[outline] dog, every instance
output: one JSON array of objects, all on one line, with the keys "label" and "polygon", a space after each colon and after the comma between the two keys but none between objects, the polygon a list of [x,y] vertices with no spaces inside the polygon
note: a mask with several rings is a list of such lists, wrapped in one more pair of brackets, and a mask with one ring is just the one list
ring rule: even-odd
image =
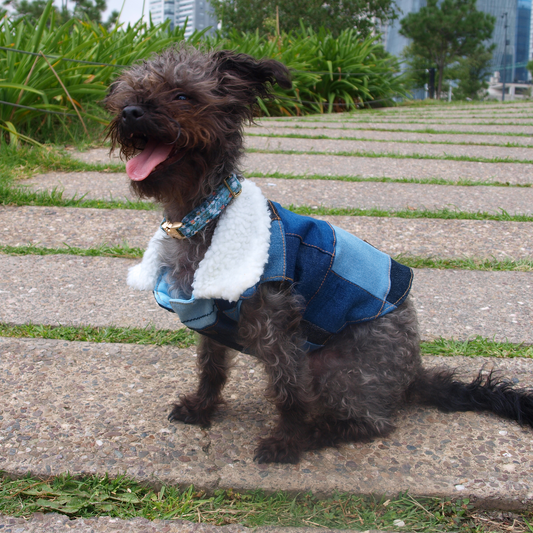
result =
[{"label": "dog", "polygon": [[171,412],[168,420],[208,426],[216,408],[223,402],[222,391],[228,377],[232,349],[248,353],[262,362],[268,377],[267,395],[277,408],[278,417],[271,435],[259,440],[254,459],[260,463],[297,463],[303,452],[353,441],[368,441],[392,433],[396,409],[408,403],[430,405],[444,411],[490,411],[523,424],[533,425],[533,398],[530,391],[518,389],[491,373],[467,383],[457,380],[453,369],[426,369],[421,364],[419,331],[415,309],[409,295],[413,272],[357,238],[326,223],[295,215],[263,197],[258,187],[243,178],[238,167],[243,154],[243,124],[253,122],[258,97],[266,101],[273,96],[273,85],[291,88],[290,72],[282,63],[230,51],[202,51],[182,44],[124,71],[111,86],[104,104],[113,116],[108,133],[113,150],[118,147],[127,164],[132,190],[141,198],[150,198],[162,206],[165,219],[149,244],[141,263],[130,270],[127,283],[138,289],[152,290],[161,307],[178,313],[183,323],[200,333],[198,352],[199,385],[195,393],[182,396]]}]

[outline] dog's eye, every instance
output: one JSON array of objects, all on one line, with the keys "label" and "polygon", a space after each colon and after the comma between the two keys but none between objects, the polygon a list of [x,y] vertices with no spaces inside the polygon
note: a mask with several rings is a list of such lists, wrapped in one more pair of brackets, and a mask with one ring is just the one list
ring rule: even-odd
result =
[{"label": "dog's eye", "polygon": [[183,94],[178,94],[180,95],[177,95],[176,99],[179,100],[188,100],[188,97],[187,96]]}]

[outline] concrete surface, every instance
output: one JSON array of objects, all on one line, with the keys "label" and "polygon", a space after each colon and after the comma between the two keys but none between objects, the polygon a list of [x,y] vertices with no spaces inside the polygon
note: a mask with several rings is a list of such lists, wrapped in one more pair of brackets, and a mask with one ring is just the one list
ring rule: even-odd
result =
[{"label": "concrete surface", "polygon": [[488,152],[487,146],[438,144],[429,144],[386,142],[361,141],[337,139],[313,139],[285,137],[281,138],[264,136],[252,136],[246,138],[246,147],[250,149],[294,151],[302,151],[309,152],[316,151],[332,153],[341,152],[361,152],[414,156],[412,155],[443,157],[447,156],[481,158],[498,158],[531,161],[533,156],[533,151],[526,147],[506,147],[492,146]]},{"label": "concrete surface", "polygon": [[[397,429],[388,439],[307,453],[298,466],[258,465],[252,461],[257,439],[267,434],[273,422],[273,407],[264,399],[264,375],[254,359],[238,354],[225,395],[227,403],[217,414],[210,430],[167,422],[170,403],[196,386],[194,351],[166,347],[0,338],[0,468],[15,476],[30,471],[43,477],[63,473],[125,473],[154,486],[164,482],[208,489],[219,488],[312,491],[320,495],[341,491],[390,495],[406,490],[415,496],[469,497],[481,507],[529,509],[533,500],[533,443],[530,430],[491,415],[469,413],[444,414],[417,406],[398,412]],[[128,267],[137,261],[98,257],[0,255],[0,321],[13,323],[154,326],[165,329],[180,328],[179,320],[156,305],[151,294],[130,290],[124,283]],[[415,141],[419,139],[533,143],[533,104],[494,105],[383,110],[371,113],[260,121],[267,129],[319,132],[340,138],[336,141],[281,140],[283,148],[331,150],[344,146],[399,152],[477,154],[483,157],[519,153],[529,159],[528,149],[394,143],[395,139]],[[474,335],[533,344],[533,275],[529,272],[500,272],[416,270],[413,293],[424,340],[439,336],[467,339]],[[398,209],[451,207],[466,211],[532,213],[533,188],[434,186],[408,184],[317,182],[319,181],[256,179],[270,197],[285,204]],[[352,217],[325,217],[388,252],[443,257],[532,258],[532,223]],[[143,247],[159,222],[159,212],[7,207],[0,209],[0,244],[92,247],[104,242]],[[423,179],[437,177],[453,183],[462,180],[533,185],[533,165],[435,160],[251,153],[245,158],[244,171]],[[98,519],[70,521],[57,515],[36,515],[29,521],[0,516],[0,532],[185,532],[218,533],[219,529],[197,524]],[[130,198],[126,174],[96,173],[64,174],[51,173],[24,182],[32,187],[64,187],[66,195],[89,193],[97,198]],[[427,357],[425,365],[458,365],[461,375],[472,376],[482,367],[494,367],[524,388],[533,386],[533,360],[443,359]],[[76,155],[87,161],[109,163],[106,149]],[[361,136],[388,141],[382,143],[342,141],[344,135]],[[221,533],[246,533],[242,526],[226,526]],[[449,133],[428,135],[427,128]],[[250,144],[266,140],[250,137]]]},{"label": "concrete surface", "polygon": [[[19,324],[29,323],[46,324],[143,327],[152,325],[160,329],[174,329],[181,326],[176,315],[159,308],[150,292],[142,292],[131,289],[125,283],[128,267],[138,262],[134,260],[100,257],[77,257],[65,255],[33,256],[12,256],[0,255],[0,289],[4,304],[0,310],[0,322]],[[426,340],[441,336],[465,339],[476,335],[514,342],[533,343],[533,277],[531,272],[496,272],[416,269],[412,292],[419,314],[422,335]]]},{"label": "concrete surface", "polygon": [[[261,465],[252,461],[257,439],[268,434],[273,423],[274,409],[264,398],[265,377],[255,358],[237,355],[225,393],[226,403],[216,415],[210,429],[168,422],[166,416],[178,395],[193,390],[196,383],[194,351],[165,347],[0,338],[0,368],[3,384],[0,394],[1,417],[0,468],[16,476],[31,471],[34,475],[49,476],[68,471],[72,474],[97,473],[125,473],[150,484],[169,483],[185,486],[193,482],[198,489],[230,488],[241,490],[261,488],[267,491],[313,492],[319,495],[332,494],[335,490],[366,494],[391,495],[407,490],[414,496],[470,497],[480,505],[514,509],[523,508],[533,496],[533,443],[531,430],[489,414],[469,413],[444,414],[433,409],[416,407],[401,410],[396,417],[398,427],[388,438],[305,453],[299,465]],[[505,376],[521,386],[532,386],[533,362],[525,359],[497,360],[426,357],[425,365],[453,365],[466,380],[475,375],[481,367],[499,369]]]},{"label": "concrete surface", "polygon": [[[217,526],[206,524],[197,524],[180,520],[156,520],[152,521],[142,518],[137,518],[130,520],[123,520],[115,518],[103,517],[71,520],[66,516],[53,513],[47,514],[35,513],[30,520],[0,516],[0,530],[4,533],[62,533],[66,531],[77,533],[342,533],[350,533],[354,530],[342,530],[319,528],[282,528],[271,526],[255,528],[248,528],[235,524],[223,526]],[[363,533],[384,533],[377,530],[368,530]]]},{"label": "concrete surface", "polygon": [[412,119],[407,122],[401,122],[391,123],[384,121],[376,121],[368,119],[366,122],[345,120],[325,117],[321,119],[314,116],[306,119],[299,118],[299,119],[290,118],[284,119],[277,118],[271,119],[263,119],[258,122],[260,125],[283,126],[293,123],[308,127],[355,129],[362,130],[373,129],[417,131],[423,132],[429,129],[441,132],[482,133],[502,134],[513,133],[525,134],[531,136],[533,128],[531,125],[526,126],[520,125],[489,125],[461,124],[427,123],[424,118],[416,119]]},{"label": "concrete surface", "polygon": [[[380,141],[400,141],[403,145],[406,141],[428,143],[439,143],[490,144],[501,145],[512,143],[520,146],[533,147],[533,131],[531,137],[497,135],[453,134],[438,134],[407,132],[390,132],[354,129],[327,129],[299,127],[292,127],[290,122],[284,127],[270,126],[267,122],[257,126],[245,128],[245,132],[257,135],[304,135],[317,136],[322,135],[337,138],[355,138],[370,139]],[[483,152],[483,157],[487,157],[487,152]]]},{"label": "concrete surface", "polygon": [[[374,208],[390,210],[415,209],[437,210],[446,209],[473,212],[483,211],[500,214],[503,210],[511,214],[533,214],[533,187],[515,187],[436,185],[412,183],[348,182],[336,180],[278,179],[272,178],[249,178],[261,187],[266,197],[284,205],[364,208]],[[98,181],[102,178],[98,173],[57,173],[53,172],[36,176],[20,183],[36,190],[62,190],[67,198],[75,196],[90,199],[135,199],[129,188],[129,180],[125,174],[119,173],[105,174],[105,182]],[[296,175],[297,169],[293,167],[291,172]],[[298,156],[284,156],[279,157],[293,158]],[[269,154],[254,154],[262,157]],[[533,173],[527,178],[533,180]]]},{"label": "concrete surface", "polygon": [[[399,254],[441,258],[530,259],[533,255],[533,223],[465,220],[419,219],[408,219],[389,217],[316,216],[367,241],[379,249],[391,255]],[[0,236],[2,245],[21,246],[29,244],[51,248],[63,248],[67,247],[94,248],[105,243],[109,245],[127,245],[144,249],[161,221],[161,214],[157,211],[144,211],[79,208],[63,208],[26,206],[20,207],[0,206]],[[36,232],[28,228],[39,228]]]}]

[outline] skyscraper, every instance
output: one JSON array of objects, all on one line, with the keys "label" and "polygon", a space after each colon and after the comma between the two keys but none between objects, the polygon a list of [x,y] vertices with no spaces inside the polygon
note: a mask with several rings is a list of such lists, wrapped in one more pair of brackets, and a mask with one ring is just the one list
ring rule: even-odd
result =
[{"label": "skyscraper", "polygon": [[166,20],[171,20],[171,28],[178,27],[183,27],[187,23],[185,37],[189,37],[195,30],[202,30],[210,26],[211,28],[208,33],[214,32],[217,27],[217,22],[210,4],[207,0],[150,0],[149,8],[152,20],[156,24],[161,23]]}]

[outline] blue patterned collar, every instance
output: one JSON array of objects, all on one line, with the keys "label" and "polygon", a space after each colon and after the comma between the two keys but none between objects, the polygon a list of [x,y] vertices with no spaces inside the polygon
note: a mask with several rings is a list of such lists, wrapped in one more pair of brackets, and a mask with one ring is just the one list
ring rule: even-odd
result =
[{"label": "blue patterned collar", "polygon": [[164,218],[161,224],[161,228],[171,237],[179,239],[191,238],[213,220],[218,217],[228,204],[241,193],[242,186],[236,174],[232,174],[203,202],[184,217],[181,222],[172,223]]}]

